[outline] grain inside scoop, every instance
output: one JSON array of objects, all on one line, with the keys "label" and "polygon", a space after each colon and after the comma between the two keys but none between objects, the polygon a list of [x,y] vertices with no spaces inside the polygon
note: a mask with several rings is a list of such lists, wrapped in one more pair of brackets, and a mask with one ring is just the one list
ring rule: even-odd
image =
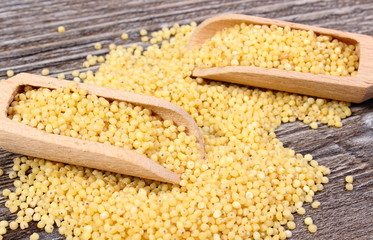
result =
[{"label": "grain inside scoop", "polygon": [[[114,146],[51,133],[31,127],[21,123],[11,120],[7,115],[8,108],[15,96],[24,86],[39,87],[51,89],[55,89],[68,86],[72,81],[61,80],[53,78],[23,73],[15,76],[5,81],[0,84],[0,146],[7,150],[12,152],[56,161],[71,164],[114,172],[134,176],[172,183],[179,183],[180,179],[179,175],[165,168],[159,164],[143,155],[134,151]],[[179,107],[166,101],[154,97],[115,90],[103,87],[78,83],[78,87],[86,90],[91,94],[110,100],[120,101],[129,103],[149,109],[164,120],[171,120],[178,126],[185,126],[187,135],[195,135],[203,158],[204,156],[204,150],[202,137],[199,128],[190,115]]]}]

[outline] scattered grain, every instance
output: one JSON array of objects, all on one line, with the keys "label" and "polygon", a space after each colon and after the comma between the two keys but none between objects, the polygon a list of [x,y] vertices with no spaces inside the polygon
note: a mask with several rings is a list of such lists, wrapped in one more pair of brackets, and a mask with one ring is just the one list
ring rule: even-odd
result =
[{"label": "scattered grain", "polygon": [[351,191],[353,190],[353,185],[351,183],[347,183],[345,186],[346,190]]},{"label": "scattered grain", "polygon": [[7,70],[6,74],[8,78],[9,77],[15,76],[14,75],[14,71],[12,70]]},{"label": "scattered grain", "polygon": [[345,181],[348,183],[353,183],[353,179],[354,181],[353,176],[349,175],[345,177]]},{"label": "scattered grain", "polygon": [[94,48],[97,50],[103,49],[102,48],[102,44],[99,42],[98,42],[94,44]]},{"label": "scattered grain", "polygon": [[49,69],[45,68],[43,69],[42,69],[41,73],[44,77],[45,76],[49,75]]},{"label": "scattered grain", "polygon": [[66,28],[63,26],[58,26],[57,31],[60,33],[65,33],[66,32]]}]

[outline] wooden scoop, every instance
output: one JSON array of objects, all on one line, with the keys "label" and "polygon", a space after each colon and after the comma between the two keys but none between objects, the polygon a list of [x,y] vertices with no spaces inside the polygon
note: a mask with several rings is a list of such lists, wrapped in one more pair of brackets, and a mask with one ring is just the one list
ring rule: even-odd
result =
[{"label": "wooden scoop", "polygon": [[[12,120],[7,115],[7,111],[16,94],[21,91],[23,86],[42,87],[52,89],[63,87],[67,87],[72,81],[63,80],[24,73],[22,73],[0,83],[0,146],[7,150],[12,152],[56,161],[71,164],[98,169],[166,182],[178,184],[180,180],[179,175],[167,169],[145,156],[134,151],[101,143],[83,140],[71,137],[49,133]],[[142,106],[151,110],[163,119],[173,120],[176,125],[182,125],[186,127],[186,133],[195,135],[200,145],[201,151],[204,158],[204,150],[203,141],[200,130],[190,115],[179,107],[161,99],[149,96],[116,90],[98,86],[78,83],[78,87],[87,90],[89,94],[93,94],[107,99],[127,102],[136,105]]]},{"label": "wooden scoop", "polygon": [[235,66],[204,68],[195,68],[192,76],[253,86],[302,94],[351,102],[360,103],[373,97],[373,38],[369,36],[316,27],[276,20],[237,14],[223,14],[208,19],[201,23],[193,33],[188,46],[191,49],[195,47],[200,47],[205,41],[213,36],[220,30],[242,23],[264,25],[276,25],[282,27],[288,26],[294,29],[311,30],[318,34],[329,35],[346,43],[355,45],[357,49],[357,53],[359,57],[359,67],[356,76],[330,76],[322,74],[316,74],[265,68],[250,66]]}]

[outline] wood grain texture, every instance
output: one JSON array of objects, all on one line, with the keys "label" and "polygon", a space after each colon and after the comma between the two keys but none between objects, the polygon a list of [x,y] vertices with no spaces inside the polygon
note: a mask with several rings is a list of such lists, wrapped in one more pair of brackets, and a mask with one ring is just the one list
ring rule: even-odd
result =
[{"label": "wood grain texture", "polygon": [[[60,72],[69,73],[74,69],[79,69],[87,54],[106,54],[108,43],[124,44],[120,37],[122,32],[129,32],[130,38],[125,44],[139,43],[139,30],[145,27],[148,31],[157,30],[161,26],[169,26],[176,22],[185,23],[192,21],[200,22],[204,19],[222,13],[241,13],[352,32],[373,36],[373,4],[371,0],[337,0],[333,1],[315,0],[267,0],[239,0],[235,1],[223,0],[182,0],[178,1],[142,0],[121,1],[117,0],[82,1],[64,0],[37,1],[31,0],[0,0],[0,79],[5,77],[6,70],[11,69],[20,72],[40,73],[42,68],[48,67],[54,76]],[[344,126],[338,129],[322,126],[316,131],[299,122],[281,125],[276,133],[286,146],[304,154],[311,153],[319,162],[331,168],[330,183],[326,185],[324,190],[316,194],[315,199],[321,202],[320,208],[313,210],[306,203],[307,216],[311,216],[318,227],[318,233],[310,234],[303,223],[304,216],[296,216],[297,229],[293,231],[292,239],[303,240],[348,240],[353,239],[368,240],[373,238],[373,160],[373,100],[360,104],[352,105],[353,115],[343,121]],[[37,229],[35,223],[31,223],[29,229],[12,231],[6,234],[4,239],[25,239],[33,232],[41,232],[41,239],[65,239],[56,232],[52,234],[46,234]],[[16,155],[0,149],[0,166],[7,174],[11,169],[11,161]],[[0,197],[0,218],[10,220],[16,218],[4,207],[5,199]],[[354,190],[350,192],[344,191],[344,179],[346,175],[355,175]],[[0,190],[10,187],[13,181],[8,179],[6,174],[0,177]],[[61,24],[67,28],[66,34],[57,34],[56,29]],[[98,50],[93,49],[93,43],[102,42],[105,48]]]}]

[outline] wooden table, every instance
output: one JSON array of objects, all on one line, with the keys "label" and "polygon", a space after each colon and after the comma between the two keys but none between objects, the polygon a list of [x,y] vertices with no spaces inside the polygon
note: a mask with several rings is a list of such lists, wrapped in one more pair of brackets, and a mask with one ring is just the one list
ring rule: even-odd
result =
[{"label": "wooden table", "polygon": [[[106,46],[110,43],[122,43],[120,36],[122,32],[128,32],[131,38],[128,44],[134,43],[139,37],[139,30],[145,28],[149,31],[156,30],[163,26],[169,26],[176,22],[180,23],[199,22],[208,17],[221,13],[242,13],[348,31],[365,34],[373,36],[373,4],[372,0],[341,0],[335,1],[313,0],[301,0],[297,1],[287,0],[252,0],[228,1],[194,0],[165,1],[155,0],[145,1],[135,0],[127,1],[113,0],[109,1],[67,0],[33,1],[29,0],[0,0],[0,79],[5,77],[6,70],[13,69],[16,73],[21,72],[40,73],[42,68],[48,67],[54,76],[58,73],[70,74],[72,70],[81,68],[84,57],[88,54],[104,54],[108,52],[107,48],[94,51],[93,44],[100,41]],[[306,208],[318,227],[318,233],[310,234],[303,223],[304,216],[296,215],[296,222],[298,226],[294,231],[292,239],[348,240],[353,239],[363,240],[373,239],[373,100],[352,106],[353,115],[343,121],[344,126],[340,129],[323,126],[316,131],[299,122],[281,125],[276,132],[285,145],[303,154],[312,153],[318,162],[331,168],[330,182],[322,192],[317,193],[315,199],[321,201],[321,207],[313,211],[307,203]],[[33,222],[28,229],[9,232],[3,239],[24,239],[35,231],[39,231]],[[0,168],[9,173],[14,154],[0,150]],[[10,220],[15,218],[4,206],[5,198],[0,196],[0,219]],[[344,190],[344,179],[345,175],[353,175],[355,179],[353,192]],[[11,182],[6,174],[0,177],[0,190],[11,187]],[[41,239],[64,239],[56,231],[52,234],[41,233]],[[56,28],[60,25],[66,26],[67,30],[65,35],[56,34]]]}]

